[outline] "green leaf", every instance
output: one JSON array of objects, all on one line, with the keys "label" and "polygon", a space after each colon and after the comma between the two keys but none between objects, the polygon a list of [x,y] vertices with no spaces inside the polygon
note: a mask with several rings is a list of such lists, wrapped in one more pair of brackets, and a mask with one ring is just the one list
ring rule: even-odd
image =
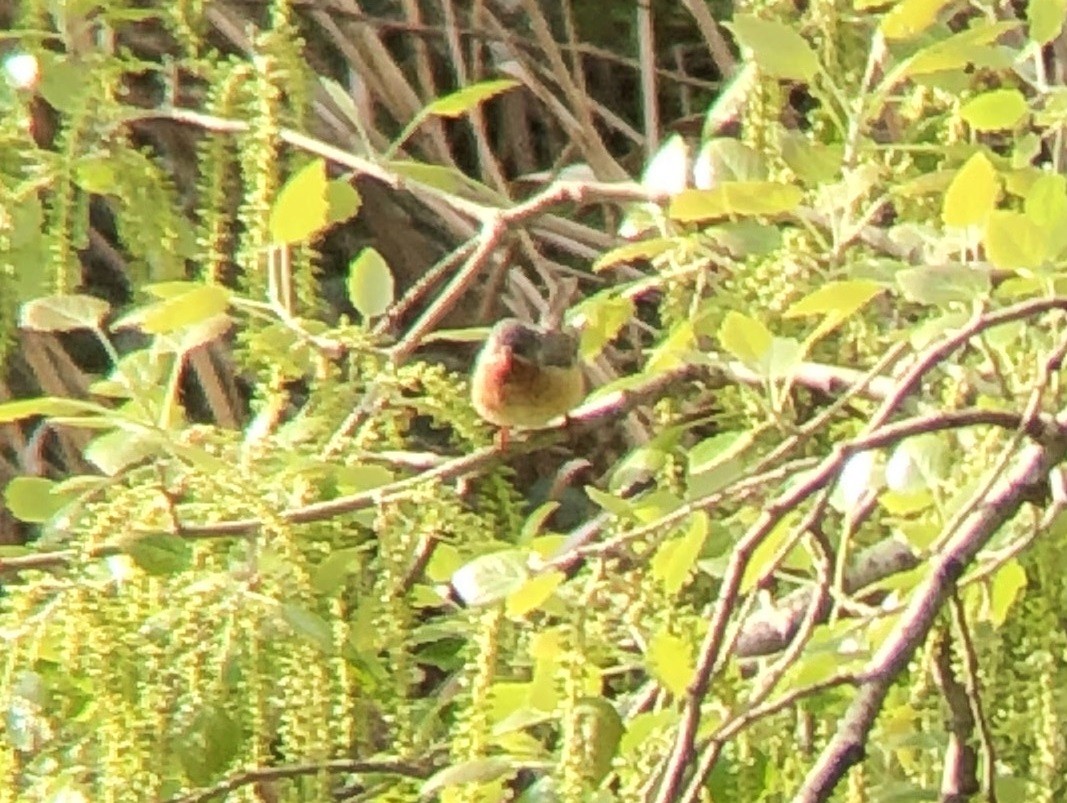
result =
[{"label": "green leaf", "polygon": [[40,416],[53,417],[91,414],[103,417],[114,416],[113,411],[96,403],[72,399],[53,397],[41,397],[8,402],[0,404],[0,424],[16,421],[26,418]]},{"label": "green leaf", "polygon": [[271,211],[269,225],[272,241],[280,244],[293,244],[309,240],[328,225],[330,208],[325,161],[321,158],[313,160],[289,179],[279,192]]},{"label": "green leaf", "polygon": [[990,215],[986,224],[983,241],[989,261],[999,269],[1035,269],[1043,265],[1047,257],[1048,235],[1027,215],[1011,211],[996,210]]},{"label": "green leaf", "polygon": [[811,315],[824,315],[832,313],[847,318],[864,306],[884,289],[880,283],[868,279],[829,282],[790,306],[784,314],[784,318],[793,318]]},{"label": "green leaf", "polygon": [[24,522],[40,523],[49,520],[70,501],[68,496],[54,493],[57,486],[54,481],[41,477],[15,477],[6,486],[4,496],[8,511],[16,518]]},{"label": "green leaf", "polygon": [[331,654],[335,651],[332,630],[329,623],[317,613],[297,604],[288,603],[281,606],[282,617],[295,633],[325,653]]},{"label": "green leaf", "polygon": [[673,238],[652,238],[614,248],[601,255],[593,264],[591,269],[595,272],[599,272],[637,261],[649,260],[677,246],[677,241]]},{"label": "green leaf", "polygon": [[837,144],[829,145],[811,140],[804,133],[790,129],[782,129],[779,135],[779,142],[784,162],[802,182],[809,187],[833,181],[840,176],[843,157],[843,146]]},{"label": "green leaf", "polygon": [[31,300],[21,306],[19,318],[19,327],[33,331],[66,332],[84,328],[99,330],[102,321],[109,311],[109,305],[104,301],[88,295],[57,295]]},{"label": "green leaf", "polygon": [[1027,101],[1019,90],[1012,88],[995,90],[979,95],[964,105],[959,111],[961,118],[978,131],[991,131],[1015,128],[1029,111]]},{"label": "green leaf", "polygon": [[740,594],[747,594],[753,590],[771,568],[777,555],[791,535],[792,527],[795,516],[786,516],[774,528],[755,548],[745,569],[740,586]]},{"label": "green leaf", "polygon": [[664,590],[669,597],[675,597],[682,589],[694,570],[709,529],[709,521],[706,513],[699,511],[691,517],[686,533],[681,536],[664,541],[653,555],[650,565],[653,578],[663,583]]},{"label": "green leaf", "polygon": [[591,500],[606,511],[622,518],[630,518],[634,517],[633,503],[614,494],[602,491],[593,486],[586,486],[585,491]]},{"label": "green leaf", "polygon": [[230,299],[230,291],[219,285],[195,285],[186,292],[147,306],[123,318],[122,325],[135,325],[148,334],[163,334],[204,323],[217,318],[227,310]]},{"label": "green leaf", "polygon": [[728,25],[741,45],[752,51],[753,59],[767,76],[783,79],[810,82],[820,68],[817,56],[804,38],[793,28],[781,22],[762,19],[753,15],[739,14]]},{"label": "green leaf", "polygon": [[451,579],[451,586],[468,607],[482,606],[501,601],[521,588],[529,579],[528,558],[526,551],[512,549],[499,551],[477,557],[454,572]]},{"label": "green leaf", "polygon": [[999,191],[999,179],[995,168],[988,158],[981,152],[976,152],[958,171],[945,194],[942,216],[944,223],[949,226],[964,227],[972,225],[982,226],[994,208]]},{"label": "green leaf", "polygon": [[704,234],[715,241],[737,259],[743,259],[747,257],[768,255],[782,246],[782,235],[779,227],[749,218],[721,223],[704,230]]},{"label": "green leaf", "polygon": [[394,278],[389,266],[379,252],[373,248],[366,248],[350,263],[347,284],[347,290],[350,301],[365,319],[380,315],[388,309],[394,300]]},{"label": "green leaf", "polygon": [[695,161],[693,170],[696,186],[702,189],[711,189],[725,182],[742,182],[747,181],[762,182],[767,180],[768,170],[765,157],[752,147],[730,136],[708,140],[701,149]]},{"label": "green leaf", "polygon": [[995,50],[990,45],[1007,32],[1016,30],[1021,25],[1016,22],[1003,22],[993,23],[979,22],[970,28],[939,41],[913,55],[904,66],[901,77],[912,77],[959,69],[995,55]]},{"label": "green leaf", "polygon": [[1013,559],[1003,565],[994,575],[991,582],[989,604],[989,620],[998,628],[1004,624],[1011,608],[1020,597],[1027,585],[1027,580],[1025,572],[1017,560]]},{"label": "green leaf", "polygon": [[798,206],[803,197],[802,191],[794,185],[777,182],[729,182],[710,190],[687,189],[672,198],[668,212],[670,218],[680,222],[695,222],[709,219],[740,215],[775,215],[791,211]]},{"label": "green leaf", "polygon": [[497,79],[474,84],[431,102],[424,110],[423,114],[456,118],[468,112],[488,99],[519,86],[519,82],[512,79]]},{"label": "green leaf", "polygon": [[562,572],[551,570],[534,576],[527,580],[524,584],[507,596],[505,611],[507,616],[513,619],[521,619],[531,612],[539,610],[542,606],[554,593],[567,577]]},{"label": "green leaf", "polygon": [[794,338],[788,338],[775,336],[772,340],[771,346],[764,358],[761,366],[763,375],[772,380],[783,379],[790,377],[802,361],[803,351],[800,343]]},{"label": "green leaf", "polygon": [[1024,210],[1026,215],[1044,234],[1043,249],[1049,259],[1059,257],[1067,247],[1067,177],[1060,174],[1046,173],[1041,176],[1032,184],[1025,198]]},{"label": "green leaf", "polygon": [[1047,44],[1058,36],[1063,27],[1067,11],[1067,0],[1029,0],[1027,11],[1027,18],[1029,22],[1029,38],[1034,42],[1042,46]]},{"label": "green leaf", "polygon": [[332,595],[340,589],[348,576],[359,570],[362,566],[361,559],[365,551],[357,547],[332,550],[329,555],[316,566],[311,575],[311,585],[314,592],[321,595]]},{"label": "green leaf", "polygon": [[192,546],[188,541],[176,535],[167,533],[152,533],[128,542],[123,546],[123,551],[128,554],[136,565],[148,574],[159,576],[172,575],[185,570],[192,564]]},{"label": "green leaf", "polygon": [[428,800],[435,797],[441,791],[451,787],[469,784],[483,784],[503,778],[517,771],[519,767],[513,759],[501,756],[474,759],[447,767],[427,779],[420,789],[420,800]]},{"label": "green leaf", "polygon": [[163,451],[163,446],[156,434],[144,430],[132,431],[118,429],[99,436],[92,440],[86,448],[84,456],[108,476],[115,476],[126,468],[158,455]]},{"label": "green leaf", "polygon": [[752,367],[758,367],[771,348],[775,337],[760,321],[732,310],[726,316],[719,330],[718,337],[723,348],[737,359]]},{"label": "green leaf", "polygon": [[911,39],[916,37],[936,22],[939,13],[949,0],[903,0],[884,16],[880,25],[881,32],[887,40],[900,40]]},{"label": "green leaf", "polygon": [[650,641],[645,658],[648,669],[652,677],[656,680],[670,693],[679,697],[684,696],[695,669],[692,646],[684,639],[671,633],[665,629],[661,629]]},{"label": "green leaf", "polygon": [[359,193],[349,180],[343,179],[336,179],[328,183],[326,190],[326,198],[328,206],[328,217],[327,226],[343,222],[355,216],[361,207],[362,199]]},{"label": "green leaf", "polygon": [[614,340],[624,325],[633,319],[635,309],[633,300],[607,294],[602,294],[593,297],[580,305],[577,311],[585,320],[581,330],[579,349],[579,354],[582,360],[591,360],[600,353],[607,344]]},{"label": "green leaf", "polygon": [[933,265],[902,270],[897,273],[896,278],[903,293],[909,299],[923,304],[948,305],[956,303],[968,304],[973,301],[988,296],[991,290],[991,282],[989,272],[968,264],[950,263],[943,265]]}]

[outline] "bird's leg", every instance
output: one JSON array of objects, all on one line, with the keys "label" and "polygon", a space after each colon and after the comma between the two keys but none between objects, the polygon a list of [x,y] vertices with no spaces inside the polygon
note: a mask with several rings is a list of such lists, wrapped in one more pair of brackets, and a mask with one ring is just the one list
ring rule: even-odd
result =
[{"label": "bird's leg", "polygon": [[509,442],[510,428],[505,426],[498,429],[494,440],[497,448],[501,451],[506,451]]}]

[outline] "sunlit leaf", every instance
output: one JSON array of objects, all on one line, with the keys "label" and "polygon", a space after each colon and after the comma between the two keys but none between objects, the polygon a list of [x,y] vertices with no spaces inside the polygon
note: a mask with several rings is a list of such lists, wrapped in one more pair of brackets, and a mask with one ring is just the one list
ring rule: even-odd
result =
[{"label": "sunlit leaf", "polygon": [[790,306],[784,314],[786,318],[800,317],[810,315],[822,315],[833,313],[847,317],[860,309],[884,289],[880,283],[868,280],[830,281]]},{"label": "sunlit leaf", "polygon": [[421,786],[420,799],[431,800],[440,792],[451,787],[469,784],[484,784],[507,776],[517,771],[517,766],[513,759],[501,756],[474,759],[447,767],[434,774]]},{"label": "sunlit leaf", "polygon": [[996,53],[991,46],[1000,36],[1021,26],[1018,22],[999,22],[995,23],[979,22],[968,29],[936,42],[915,54],[906,64],[903,72],[905,76],[917,76],[963,68],[973,63],[992,57]]},{"label": "sunlit leaf", "polygon": [[269,225],[272,241],[279,244],[293,244],[309,240],[327,226],[329,220],[330,204],[328,197],[328,184],[325,161],[320,158],[312,161],[292,176],[280,190],[271,210]]},{"label": "sunlit leaf", "polygon": [[912,39],[920,34],[936,22],[940,11],[950,0],[903,0],[884,16],[880,25],[880,30],[887,40],[897,40]]},{"label": "sunlit leaf", "polygon": [[982,152],[977,152],[960,168],[945,194],[942,215],[945,225],[960,227],[975,225],[983,225],[995,206],[1000,184],[995,167]]},{"label": "sunlit leaf", "polygon": [[760,321],[738,312],[732,310],[725,317],[719,331],[719,340],[723,348],[737,359],[753,367],[758,366],[769,352],[775,337]]},{"label": "sunlit leaf", "polygon": [[763,73],[771,77],[809,82],[820,69],[819,61],[814,51],[804,38],[792,27],[782,22],[763,19],[749,14],[737,14],[727,26],[731,29],[742,46],[752,51],[753,58]]},{"label": "sunlit leaf", "polygon": [[106,301],[87,295],[59,295],[34,299],[22,305],[19,316],[19,327],[35,331],[64,332],[85,328],[92,329],[99,329],[100,325],[110,308]]},{"label": "sunlit leaf", "polygon": [[1045,232],[1026,215],[1017,212],[996,210],[989,217],[985,229],[983,241],[988,258],[994,266],[1004,269],[1035,269],[1041,266],[1048,256],[1047,248],[1049,239]]},{"label": "sunlit leaf", "polygon": [[425,114],[455,118],[467,113],[488,99],[519,86],[519,82],[512,79],[497,79],[474,84],[437,99],[424,108]]},{"label": "sunlit leaf", "polygon": [[919,303],[927,304],[946,305],[954,303],[963,303],[968,304],[989,294],[991,287],[989,272],[964,263],[951,263],[943,265],[932,265],[902,270],[896,274],[898,284],[906,297]]},{"label": "sunlit leaf", "polygon": [[981,94],[964,105],[959,112],[962,118],[977,131],[991,131],[1015,128],[1029,111],[1027,101],[1020,91],[1014,88],[999,89]]},{"label": "sunlit leaf", "polygon": [[772,568],[774,560],[792,534],[792,527],[795,516],[787,516],[781,520],[767,536],[755,548],[745,569],[740,586],[740,593],[746,594],[753,590],[756,586]]},{"label": "sunlit leaf", "polygon": [[663,628],[650,640],[645,658],[650,674],[668,691],[676,696],[683,697],[693,676],[694,668],[693,649],[691,644],[684,639],[671,633]]},{"label": "sunlit leaf", "polygon": [[348,296],[353,305],[365,319],[383,314],[394,301],[395,284],[392,272],[385,260],[375,248],[366,248],[350,263],[347,284]]},{"label": "sunlit leaf", "polygon": [[550,598],[566,577],[562,572],[553,570],[538,574],[528,580],[524,584],[507,596],[505,611],[510,618],[519,619],[531,612],[539,609]]},{"label": "sunlit leaf", "polygon": [[1029,36],[1032,41],[1040,45],[1045,45],[1058,36],[1063,27],[1067,12],[1067,0],[1029,0],[1026,17],[1029,23]]},{"label": "sunlit leaf", "polygon": [[105,475],[114,476],[131,466],[158,455],[163,451],[163,445],[155,434],[145,430],[131,431],[121,429],[108,432],[93,439],[86,448],[84,456],[101,470]]},{"label": "sunlit leaf", "polygon": [[41,397],[0,403],[0,424],[16,421],[26,418],[40,416],[55,417],[87,414],[105,417],[113,416],[113,411],[99,404],[75,399],[52,397]]},{"label": "sunlit leaf", "polygon": [[790,129],[783,129],[779,136],[782,158],[795,175],[807,186],[812,186],[833,181],[840,176],[843,157],[843,146],[836,144],[830,145],[812,140],[802,132]]},{"label": "sunlit leaf", "polygon": [[69,496],[56,492],[57,483],[44,477],[30,477],[22,476],[13,478],[7,485],[4,491],[4,500],[9,513],[20,521],[38,523],[49,520],[70,501]]},{"label": "sunlit leaf", "polygon": [[732,137],[722,137],[707,141],[702,147],[695,161],[693,169],[695,187],[699,189],[711,189],[725,182],[740,182],[747,181],[762,182],[767,180],[768,170],[765,157],[752,147]]},{"label": "sunlit leaf", "polygon": [[683,535],[664,541],[656,551],[651,560],[650,566],[653,577],[662,583],[666,594],[670,597],[677,595],[696,568],[696,562],[709,530],[709,523],[707,515],[701,511],[692,516],[686,531]]},{"label": "sunlit leaf", "polygon": [[1027,578],[1024,570],[1017,560],[1013,559],[1006,563],[994,574],[990,584],[989,619],[997,627],[1003,625],[1011,608],[1021,597],[1023,592],[1027,585]]},{"label": "sunlit leaf", "polygon": [[593,297],[581,305],[580,312],[585,321],[580,334],[579,353],[583,360],[590,360],[600,353],[602,349],[616,337],[626,323],[632,320],[634,313],[634,303],[630,299],[606,294]]},{"label": "sunlit leaf", "polygon": [[599,272],[613,268],[633,262],[649,260],[675,247],[678,243],[672,238],[653,238],[627,244],[610,250],[603,254],[593,263],[592,268],[593,272]]},{"label": "sunlit leaf", "polygon": [[773,215],[791,211],[798,206],[803,197],[802,191],[794,185],[775,182],[748,181],[724,183],[711,190],[686,190],[672,198],[668,212],[670,218],[682,222],[691,222],[738,215]]},{"label": "sunlit leaf", "polygon": [[343,222],[355,216],[361,207],[362,199],[359,193],[349,180],[338,179],[329,182],[326,189],[326,196],[328,207],[328,225]]}]

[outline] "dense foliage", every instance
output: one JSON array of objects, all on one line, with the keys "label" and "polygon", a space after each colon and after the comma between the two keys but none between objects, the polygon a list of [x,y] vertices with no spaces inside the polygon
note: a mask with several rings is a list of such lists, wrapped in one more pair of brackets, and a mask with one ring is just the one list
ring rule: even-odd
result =
[{"label": "dense foliage", "polygon": [[[0,404],[5,510],[0,607],[0,800],[32,800],[853,801],[1065,799],[1066,583],[1058,570],[1065,532],[1067,424],[1059,369],[1067,352],[1067,212],[1064,0],[995,5],[939,0],[704,3],[374,3],[25,3],[0,11],[9,27],[0,116],[0,309],[7,403]],[[500,441],[468,405],[467,370],[481,327],[507,312],[535,316],[577,280],[567,322],[578,329],[592,394],[565,425]]]}]

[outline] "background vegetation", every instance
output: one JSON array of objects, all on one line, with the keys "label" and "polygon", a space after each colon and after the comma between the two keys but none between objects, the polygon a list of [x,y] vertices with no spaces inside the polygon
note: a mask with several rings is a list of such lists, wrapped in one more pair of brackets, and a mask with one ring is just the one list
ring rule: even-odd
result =
[{"label": "background vegetation", "polygon": [[[948,0],[812,0],[806,3],[389,2],[22,2],[0,6],[6,58],[0,100],[0,327],[4,336],[2,610],[0,800],[868,801],[1065,799],[1064,517],[1067,426],[1060,370],[1066,352],[1065,0],[997,4]],[[593,393],[566,428],[528,434],[501,450],[467,403],[466,373],[484,326],[508,313],[532,317],[575,280],[572,308]]]}]

